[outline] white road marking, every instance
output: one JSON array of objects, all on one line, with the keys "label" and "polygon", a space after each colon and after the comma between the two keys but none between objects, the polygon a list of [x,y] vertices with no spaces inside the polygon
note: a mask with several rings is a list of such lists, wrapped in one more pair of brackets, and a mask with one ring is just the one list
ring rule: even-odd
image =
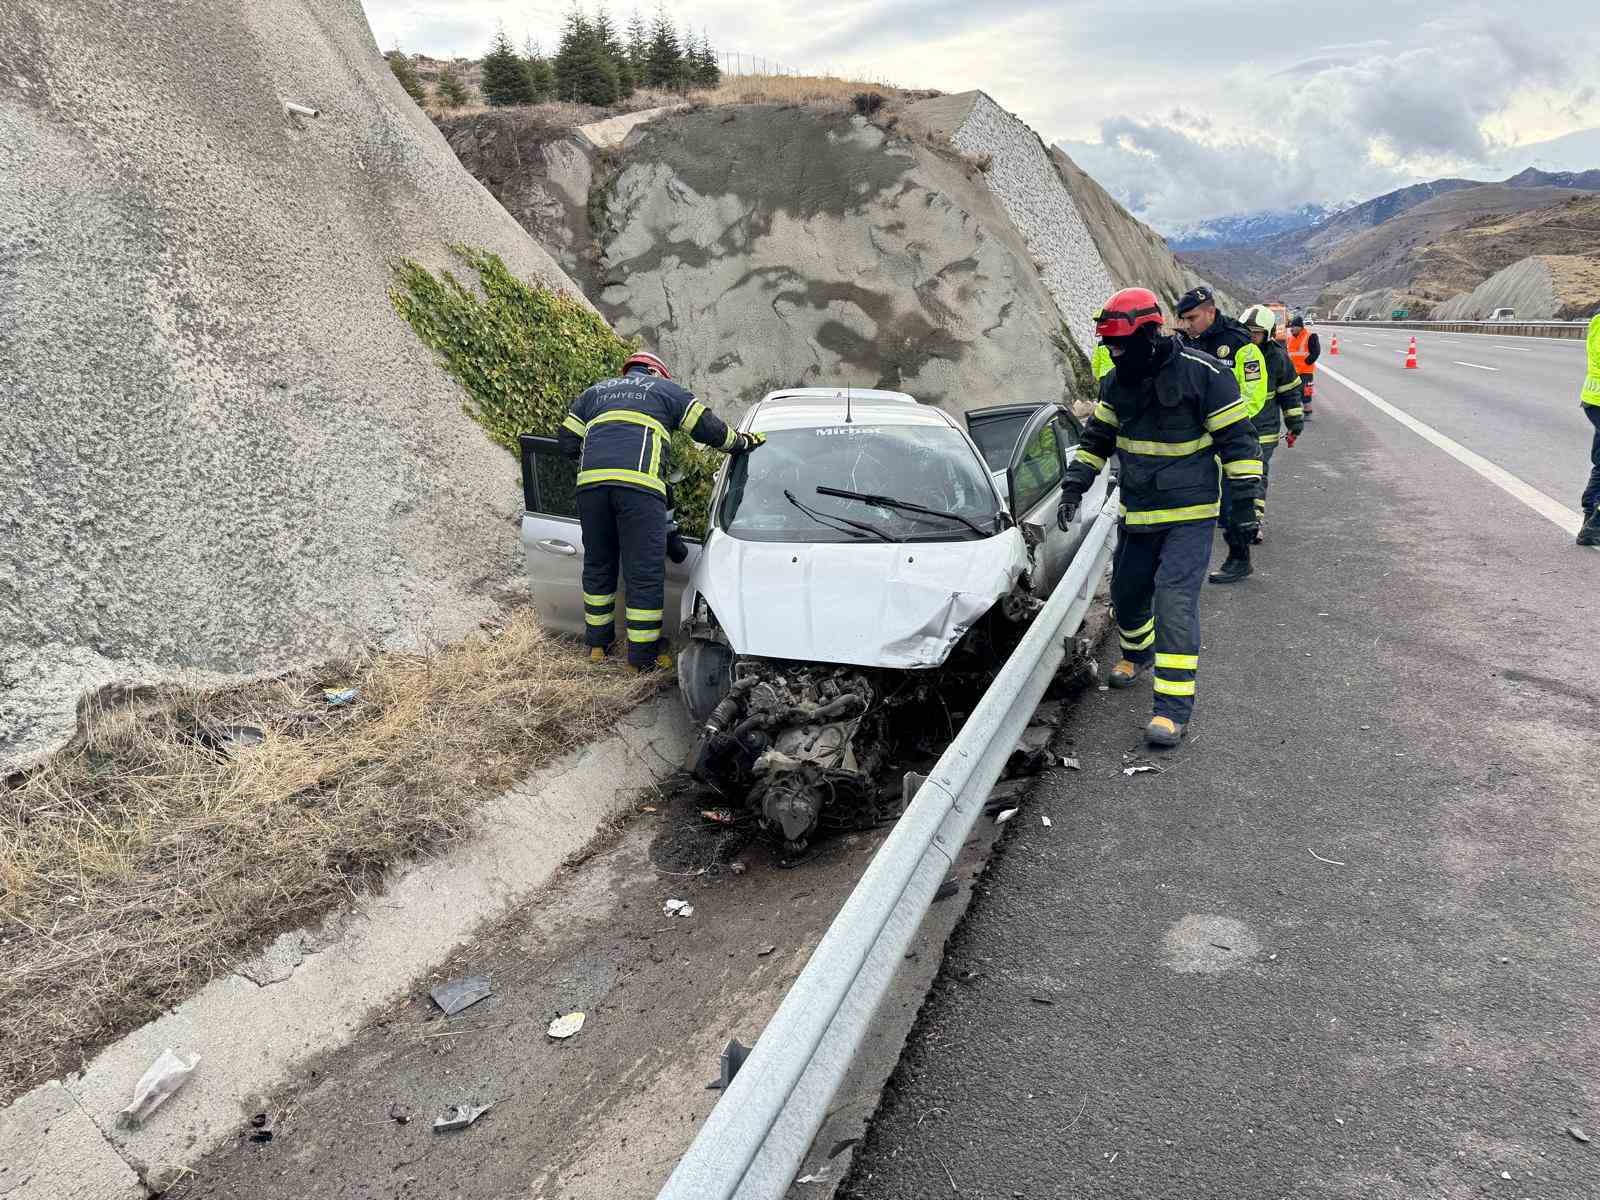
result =
[{"label": "white road marking", "polygon": [[1457,360],[1450,360],[1456,365],[1462,365],[1485,371],[1498,372],[1500,369],[1474,363]]},{"label": "white road marking", "polygon": [[1361,343],[1364,347],[1371,348],[1378,348],[1377,344],[1371,343]]},{"label": "white road marking", "polygon": [[1331,378],[1500,488],[1572,536],[1576,536],[1582,524],[1581,515],[1445,435],[1330,367],[1323,366],[1322,371]]}]

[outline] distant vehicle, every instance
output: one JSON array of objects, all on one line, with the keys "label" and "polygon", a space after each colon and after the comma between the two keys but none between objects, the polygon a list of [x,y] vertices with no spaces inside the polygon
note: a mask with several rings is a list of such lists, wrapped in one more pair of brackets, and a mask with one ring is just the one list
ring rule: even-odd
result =
[{"label": "distant vehicle", "polygon": [[[1062,477],[1082,433],[1073,413],[1053,402],[1006,404],[951,416],[900,392],[796,387],[769,394],[747,412],[740,429],[767,435],[761,450],[723,463],[710,503],[710,528],[681,565],[668,562],[666,608],[680,613],[678,670],[681,698],[703,734],[689,762],[694,778],[727,800],[752,809],[759,825],[797,854],[820,828],[868,828],[897,814],[904,766],[925,742],[953,731],[951,712],[968,712],[1065,574],[1106,497],[1108,481],[1099,477],[1067,530],[1057,524]],[[584,549],[575,506],[575,464],[561,457],[554,438],[521,437],[525,509],[521,529],[536,610],[544,627],[566,635],[582,632],[581,574]]]},{"label": "distant vehicle", "polygon": [[1501,307],[1493,310],[1488,319],[1491,321],[1509,321],[1515,319],[1515,309],[1508,307]]}]

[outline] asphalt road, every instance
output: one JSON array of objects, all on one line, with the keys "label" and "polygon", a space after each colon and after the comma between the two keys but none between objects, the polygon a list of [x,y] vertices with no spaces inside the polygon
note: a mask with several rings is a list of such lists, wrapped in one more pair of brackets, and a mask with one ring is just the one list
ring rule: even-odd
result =
[{"label": "asphalt road", "polygon": [[[1195,737],[1152,773],[1123,773],[1149,705],[1148,692],[1091,694],[1066,730],[1084,769],[1055,775],[1006,839],[956,938],[843,1195],[865,1198],[1263,1198],[1600,1197],[1600,558],[1539,513],[1341,385],[1324,378],[1311,434],[1275,459],[1268,534],[1254,578],[1232,590],[1208,586]],[[1340,372],[1573,508],[1588,460],[1577,399],[1582,360],[1566,345],[1513,347],[1419,335],[1423,369],[1403,371],[1395,335],[1341,334]]]}]

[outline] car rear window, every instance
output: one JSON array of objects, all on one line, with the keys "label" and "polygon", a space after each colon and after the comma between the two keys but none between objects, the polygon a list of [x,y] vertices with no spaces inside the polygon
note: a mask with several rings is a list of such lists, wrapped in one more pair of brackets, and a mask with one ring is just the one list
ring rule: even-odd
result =
[{"label": "car rear window", "polygon": [[817,494],[818,485],[878,495],[961,515],[992,535],[1002,527],[994,491],[981,462],[954,428],[929,425],[878,425],[858,424],[770,431],[765,446],[732,462],[718,510],[719,525],[732,535],[749,540],[813,542],[875,541],[874,534],[849,526],[850,521],[873,526],[897,540],[930,541],[968,540],[979,536],[966,526],[946,517],[915,513],[891,507]]}]

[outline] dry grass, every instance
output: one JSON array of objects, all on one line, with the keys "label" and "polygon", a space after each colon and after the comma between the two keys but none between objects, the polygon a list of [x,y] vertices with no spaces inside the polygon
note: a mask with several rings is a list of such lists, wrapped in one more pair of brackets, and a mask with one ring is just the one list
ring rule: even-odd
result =
[{"label": "dry grass", "polygon": [[[75,1068],[97,1046],[161,1012],[280,933],[324,915],[402,860],[440,847],[466,830],[472,807],[563,751],[595,737],[660,684],[589,666],[571,644],[547,637],[524,610],[494,629],[429,653],[388,653],[268,683],[209,693],[177,688],[101,706],[85,718],[76,742],[31,775],[0,785],[0,1103],[51,1075]],[[354,704],[331,708],[322,688],[359,686]],[[240,749],[225,740],[240,725],[261,730],[261,743]]]}]

